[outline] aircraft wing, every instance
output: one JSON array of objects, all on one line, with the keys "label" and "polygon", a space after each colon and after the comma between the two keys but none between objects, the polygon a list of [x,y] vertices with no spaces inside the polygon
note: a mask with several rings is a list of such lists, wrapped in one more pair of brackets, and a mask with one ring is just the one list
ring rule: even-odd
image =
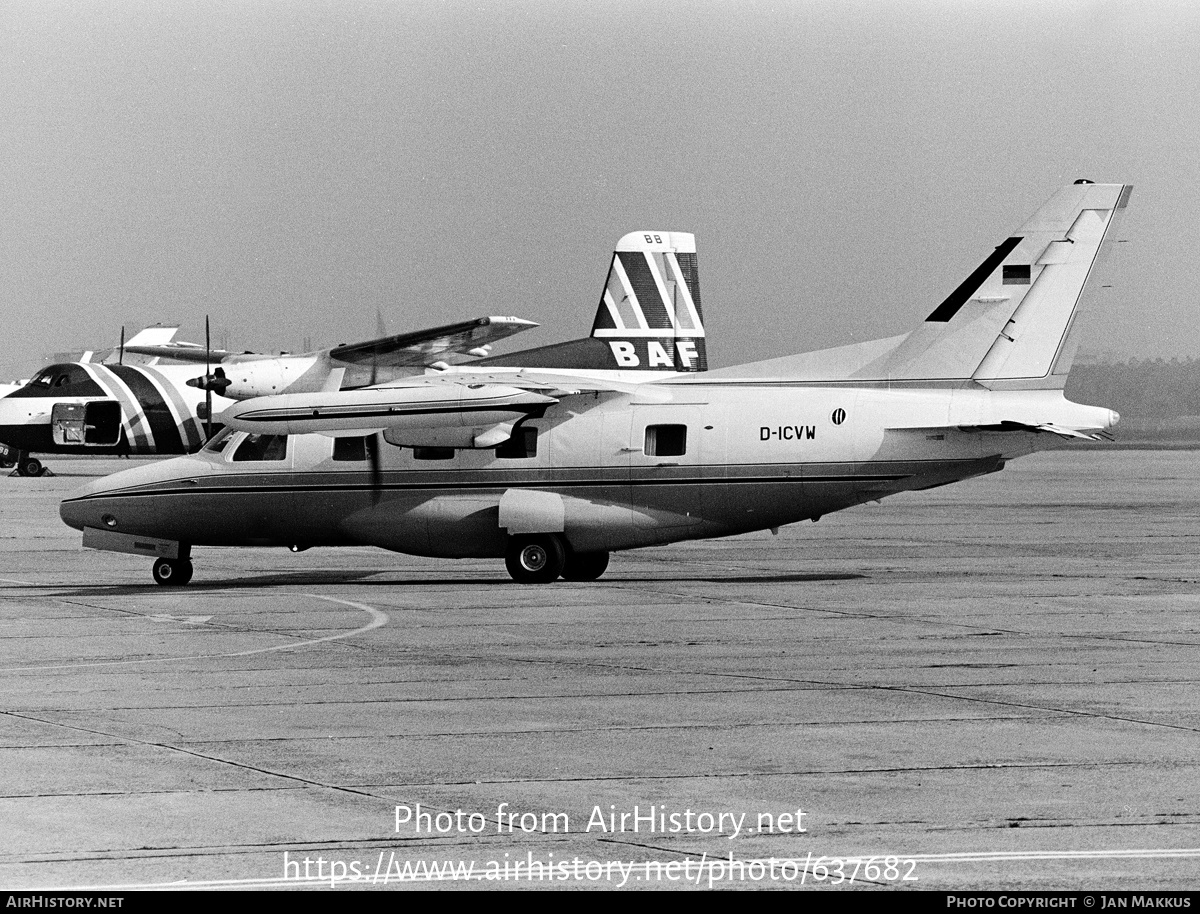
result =
[{"label": "aircraft wing", "polygon": [[231,428],[259,434],[299,434],[315,432],[338,436],[361,435],[384,431],[386,439],[396,445],[491,448],[509,439],[519,421],[539,415],[558,400],[551,396],[511,386],[443,382],[345,391],[327,391],[254,398],[237,403],[222,413],[220,420]]},{"label": "aircraft wing", "polygon": [[[446,384],[497,385],[547,392],[560,396],[588,392],[618,392],[628,394],[639,394],[652,389],[643,382],[620,380],[595,373],[528,369],[521,369],[513,371],[475,370],[469,367],[455,368],[410,378],[403,378],[377,385],[375,389]],[[664,399],[671,398],[668,392],[661,392]]]},{"label": "aircraft wing", "polygon": [[443,326],[389,336],[354,344],[343,344],[328,350],[332,361],[358,365],[376,365],[388,367],[412,367],[430,365],[447,353],[461,353],[477,356],[487,355],[487,348],[494,342],[539,325],[533,322],[514,317],[490,316]]},{"label": "aircraft wing", "polygon": [[202,346],[189,343],[174,343],[163,345],[134,345],[128,344],[124,347],[126,353],[169,359],[182,362],[204,364],[209,362],[217,364],[234,354],[224,350],[207,350]]}]

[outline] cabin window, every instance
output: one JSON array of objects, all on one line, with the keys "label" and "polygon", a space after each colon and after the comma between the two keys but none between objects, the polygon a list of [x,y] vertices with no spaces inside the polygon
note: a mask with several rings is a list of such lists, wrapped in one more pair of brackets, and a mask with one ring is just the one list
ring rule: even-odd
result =
[{"label": "cabin window", "polygon": [[373,454],[375,445],[375,435],[361,437],[336,437],[334,441],[332,458],[336,461],[356,461],[361,462],[365,461]]},{"label": "cabin window", "polygon": [[455,449],[450,447],[413,447],[413,457],[417,460],[447,460],[452,459],[455,455]]},{"label": "cabin window", "polygon": [[647,426],[645,431],[644,452],[646,456],[658,456],[662,457],[681,456],[686,453],[687,426],[680,424],[664,424]]},{"label": "cabin window", "polygon": [[509,440],[500,445],[496,449],[496,457],[502,459],[511,459],[528,458],[536,456],[537,450],[537,428],[517,428]]},{"label": "cabin window", "polygon": [[232,458],[234,462],[247,461],[281,461],[286,459],[287,441],[287,435],[251,434],[238,446]]}]

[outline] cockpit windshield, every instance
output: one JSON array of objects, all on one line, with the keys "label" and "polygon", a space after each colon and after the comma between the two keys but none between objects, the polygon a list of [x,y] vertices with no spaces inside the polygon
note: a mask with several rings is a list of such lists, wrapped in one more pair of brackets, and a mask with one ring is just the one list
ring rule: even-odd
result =
[{"label": "cockpit windshield", "polygon": [[233,456],[233,461],[281,461],[286,459],[288,436],[284,435],[256,434],[249,434],[237,447]]},{"label": "cockpit windshield", "polygon": [[102,396],[106,394],[92,378],[85,367],[79,364],[64,363],[49,366],[41,370],[22,388],[12,395],[24,397],[90,396]]},{"label": "cockpit windshield", "polygon": [[40,389],[48,389],[65,387],[90,379],[86,371],[79,366],[73,365],[55,365],[42,370],[30,382],[30,386]]}]

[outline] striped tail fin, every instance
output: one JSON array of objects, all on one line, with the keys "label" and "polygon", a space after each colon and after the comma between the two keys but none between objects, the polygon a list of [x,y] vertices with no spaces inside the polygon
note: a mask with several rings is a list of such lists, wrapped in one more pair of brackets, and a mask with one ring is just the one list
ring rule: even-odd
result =
[{"label": "striped tail fin", "polygon": [[484,359],[472,363],[473,370],[489,366],[559,369],[665,372],[700,372],[708,369],[694,234],[678,232],[640,231],[624,235],[615,248],[589,337]]},{"label": "striped tail fin", "polygon": [[618,369],[664,371],[705,371],[707,363],[695,239],[691,233],[642,231],[624,235],[617,244],[592,329],[592,337],[607,343]]}]

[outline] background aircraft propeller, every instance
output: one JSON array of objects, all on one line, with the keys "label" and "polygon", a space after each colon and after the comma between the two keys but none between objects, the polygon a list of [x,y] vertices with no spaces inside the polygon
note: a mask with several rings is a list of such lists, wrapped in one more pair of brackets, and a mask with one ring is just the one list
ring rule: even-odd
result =
[{"label": "background aircraft propeller", "polygon": [[205,416],[205,440],[208,441],[212,435],[211,427],[212,399],[212,388],[209,382],[211,355],[211,345],[209,315],[206,315],[205,322],[206,357],[205,364],[205,401],[206,405]]}]

